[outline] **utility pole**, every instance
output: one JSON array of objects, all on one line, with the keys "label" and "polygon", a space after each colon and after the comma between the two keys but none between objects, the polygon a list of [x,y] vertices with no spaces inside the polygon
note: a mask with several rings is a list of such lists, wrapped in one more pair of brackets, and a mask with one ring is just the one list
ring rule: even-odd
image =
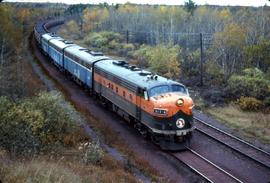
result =
[{"label": "utility pole", "polygon": [[129,31],[127,29],[126,34],[126,42],[128,45],[129,41]]},{"label": "utility pole", "polygon": [[201,32],[200,34],[200,50],[201,54],[200,63],[200,86],[203,86],[203,36]]}]

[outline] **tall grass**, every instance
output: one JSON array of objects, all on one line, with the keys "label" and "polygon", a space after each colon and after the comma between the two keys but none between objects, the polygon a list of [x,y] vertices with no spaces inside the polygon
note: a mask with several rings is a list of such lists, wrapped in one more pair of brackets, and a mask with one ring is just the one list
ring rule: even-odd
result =
[{"label": "tall grass", "polygon": [[2,164],[0,170],[0,177],[2,181],[2,182],[23,183],[27,182],[44,183],[63,183],[71,183],[75,182],[78,183],[82,182],[81,178],[73,172],[63,167],[57,163],[32,161],[33,162],[23,163],[16,163],[14,162],[10,164]]},{"label": "tall grass", "polygon": [[241,134],[250,138],[257,138],[263,143],[270,143],[270,114],[265,114],[261,112],[245,112],[241,110],[241,109],[234,105],[230,105],[226,107],[220,107],[207,109],[208,114],[209,113],[220,120],[228,126],[241,133]]}]

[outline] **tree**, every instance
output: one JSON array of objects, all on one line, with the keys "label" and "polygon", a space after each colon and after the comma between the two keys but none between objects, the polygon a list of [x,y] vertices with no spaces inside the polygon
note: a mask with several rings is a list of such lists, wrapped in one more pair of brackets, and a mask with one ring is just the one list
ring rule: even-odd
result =
[{"label": "tree", "polygon": [[260,68],[262,70],[267,73],[267,69],[270,68],[270,53],[269,55],[270,47],[270,41],[263,39],[261,42],[255,45],[254,44],[252,45],[246,46],[244,49],[244,54],[247,62],[247,66],[251,67],[251,66]]},{"label": "tree", "polygon": [[179,77],[180,71],[180,67],[179,69],[180,64],[178,55],[179,55],[180,50],[181,50],[179,46],[168,45],[160,44],[155,47],[147,46],[141,46],[141,48],[135,52],[134,56],[138,59],[142,61],[147,61],[149,65],[150,70],[161,75],[163,75],[169,78],[177,78],[178,75]]},{"label": "tree", "polygon": [[231,74],[236,72],[240,70],[244,66],[241,63],[243,46],[245,45],[246,34],[245,29],[240,26],[240,25],[233,23],[230,24],[226,25],[223,31],[222,32],[218,32],[214,34],[214,40],[211,51],[212,53],[213,59],[214,57],[218,65],[219,64],[220,64],[226,77],[230,76]]},{"label": "tree", "polygon": [[83,11],[83,15],[84,31],[87,33],[95,28],[96,28],[109,17],[109,13],[107,9],[108,8],[99,9],[101,8],[87,8]]},{"label": "tree", "polygon": [[190,0],[189,0],[185,2],[184,5],[185,9],[190,13],[191,13],[192,16],[193,14],[193,13],[195,10],[197,6],[194,1]]},{"label": "tree", "polygon": [[76,39],[80,36],[80,30],[78,24],[73,20],[69,21],[66,25],[67,29],[67,32],[71,35],[72,35],[73,38]]}]

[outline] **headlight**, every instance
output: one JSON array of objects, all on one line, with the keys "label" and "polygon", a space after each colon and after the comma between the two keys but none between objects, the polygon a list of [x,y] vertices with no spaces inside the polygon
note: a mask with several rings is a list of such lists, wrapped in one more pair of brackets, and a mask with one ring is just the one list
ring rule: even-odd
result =
[{"label": "headlight", "polygon": [[183,128],[185,125],[185,120],[183,118],[179,118],[176,122],[176,126],[179,128]]},{"label": "headlight", "polygon": [[179,98],[176,102],[176,105],[180,107],[184,104],[184,100],[180,98],[180,100]]},{"label": "headlight", "polygon": [[161,115],[167,115],[167,109],[161,109],[155,108],[154,111],[154,113]]}]

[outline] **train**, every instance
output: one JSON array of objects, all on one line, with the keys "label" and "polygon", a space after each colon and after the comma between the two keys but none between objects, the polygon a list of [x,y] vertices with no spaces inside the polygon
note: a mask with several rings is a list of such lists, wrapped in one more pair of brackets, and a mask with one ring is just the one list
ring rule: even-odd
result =
[{"label": "train", "polygon": [[34,28],[34,34],[36,42],[40,49],[53,63],[59,70],[66,74],[71,76],[80,85],[89,90],[92,96],[101,102],[101,103],[133,125],[143,136],[150,139],[156,144],[164,150],[181,150],[185,149],[190,145],[190,141],[194,128],[192,110],[194,106],[193,100],[189,95],[188,89],[184,85],[180,83],[153,73],[144,69],[142,69],[123,60],[116,60],[106,56],[101,52],[90,50],[73,43],[72,41],[66,40],[54,33],[48,31],[48,29],[64,22],[63,20],[50,20],[37,23]]}]

